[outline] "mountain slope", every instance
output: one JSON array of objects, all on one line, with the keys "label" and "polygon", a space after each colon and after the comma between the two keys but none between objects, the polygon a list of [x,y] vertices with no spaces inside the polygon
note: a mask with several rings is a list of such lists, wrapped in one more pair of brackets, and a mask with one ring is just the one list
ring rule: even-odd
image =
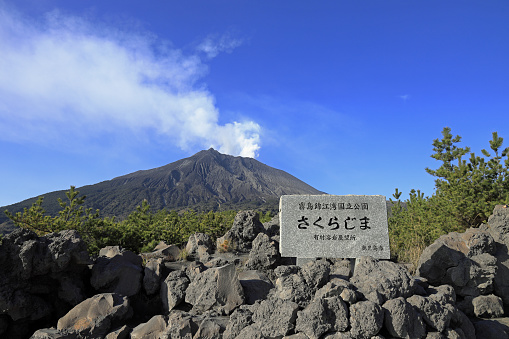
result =
[{"label": "mountain slope", "polygon": [[[285,172],[266,165],[252,158],[236,157],[219,153],[213,149],[198,152],[192,156],[155,169],[139,171],[99,183],[78,188],[80,195],[86,195],[85,206],[101,210],[102,216],[114,216],[123,217],[132,212],[146,198],[155,211],[164,208],[179,210],[191,208],[202,211],[263,207],[276,208],[280,196],[286,194],[319,194],[323,193]],[[50,215],[59,210],[57,200],[58,196],[65,201],[65,190],[45,194],[43,206]],[[24,207],[30,207],[38,198],[31,198],[16,204],[0,208],[1,212],[8,208],[11,212],[21,211]],[[0,223],[7,221],[2,212]]]}]

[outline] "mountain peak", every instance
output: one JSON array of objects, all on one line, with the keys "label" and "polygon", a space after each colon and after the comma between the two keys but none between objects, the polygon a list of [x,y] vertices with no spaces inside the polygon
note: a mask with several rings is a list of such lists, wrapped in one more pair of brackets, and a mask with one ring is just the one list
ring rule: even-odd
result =
[{"label": "mountain peak", "polygon": [[197,158],[203,156],[211,155],[212,156],[226,155],[219,152],[213,148],[212,147],[207,150],[204,150],[200,151],[193,155],[188,158],[188,159]]},{"label": "mountain peak", "polygon": [[[286,194],[323,194],[317,190],[282,170],[276,169],[251,158],[227,155],[210,148],[164,166],[148,170],[139,171],[95,184],[78,188],[80,194],[88,196],[83,207],[101,210],[102,216],[116,216],[123,217],[132,212],[145,198],[155,211],[165,208],[174,210],[193,209],[203,211],[215,210],[264,208],[277,209],[280,196]],[[46,194],[43,206],[49,214],[55,214],[59,209],[57,198],[65,199],[65,190]],[[11,212],[22,211],[24,207],[29,207],[36,200],[32,198],[10,206]]]},{"label": "mountain peak", "polygon": [[215,149],[211,147],[212,148],[210,148],[207,150],[203,150],[197,153],[197,154],[204,153],[220,154],[222,154],[216,150]]}]

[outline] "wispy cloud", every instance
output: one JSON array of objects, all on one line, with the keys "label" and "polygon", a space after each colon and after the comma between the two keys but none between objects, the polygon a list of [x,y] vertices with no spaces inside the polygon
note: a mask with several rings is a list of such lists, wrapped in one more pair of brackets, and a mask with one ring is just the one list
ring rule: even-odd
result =
[{"label": "wispy cloud", "polygon": [[218,35],[210,35],[206,38],[197,46],[197,50],[206,54],[208,58],[213,58],[222,52],[230,53],[236,48],[243,44],[243,40],[235,37],[230,31],[220,36]]},{"label": "wispy cloud", "polygon": [[[134,135],[141,135],[155,132],[159,138],[166,139],[183,149],[190,149],[194,147],[212,147],[229,154],[255,157],[260,147],[260,127],[255,121],[233,122],[222,125],[218,123],[219,113],[214,97],[199,81],[207,73],[207,65],[203,63],[198,55],[186,55],[180,50],[162,42],[152,35],[138,32],[127,32],[56,12],[49,13],[44,20],[36,23],[9,9],[0,7],[0,138],[12,141],[38,142],[42,140],[62,141],[71,134],[78,135],[85,140],[103,134],[130,133]],[[229,52],[241,42],[222,37],[217,40],[211,38],[203,43],[199,49],[210,57],[215,57],[221,52]]]},{"label": "wispy cloud", "polygon": [[410,95],[406,94],[402,95],[400,95],[397,97],[401,99],[405,102],[410,99]]}]

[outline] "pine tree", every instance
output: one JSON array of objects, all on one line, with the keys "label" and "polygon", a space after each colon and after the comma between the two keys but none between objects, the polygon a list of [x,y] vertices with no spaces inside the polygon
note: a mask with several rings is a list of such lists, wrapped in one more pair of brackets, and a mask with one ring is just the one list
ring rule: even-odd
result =
[{"label": "pine tree", "polygon": [[[450,128],[446,127],[442,132],[442,139],[434,139],[433,144],[434,153],[430,156],[443,163],[435,170],[426,167],[427,172],[435,177],[435,191],[432,196],[426,197],[419,191],[411,190],[409,199],[403,205],[400,200],[401,193],[396,188],[391,214],[389,221],[389,229],[392,255],[396,260],[416,263],[423,249],[443,234],[455,231],[462,232],[471,227],[477,227],[486,222],[496,204],[506,204],[509,200],[509,147],[502,150],[503,140],[495,131],[489,144],[492,154],[483,148],[481,157],[471,152],[469,147],[459,147],[461,136],[452,136]],[[462,158],[468,154],[471,156],[468,160]]]}]

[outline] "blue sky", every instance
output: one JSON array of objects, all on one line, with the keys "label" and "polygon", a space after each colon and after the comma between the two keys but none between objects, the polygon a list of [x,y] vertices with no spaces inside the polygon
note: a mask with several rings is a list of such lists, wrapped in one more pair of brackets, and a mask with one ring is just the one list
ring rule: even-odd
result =
[{"label": "blue sky", "polygon": [[0,0],[0,149],[3,161],[0,166],[0,207],[48,192],[91,184],[140,170],[162,166],[211,147],[228,154],[250,156],[272,167],[282,169],[322,191],[332,194],[379,194],[391,197],[396,187],[406,195],[413,187],[431,196],[435,179],[425,172],[425,167],[437,168],[440,164],[431,157],[433,139],[439,138],[446,125],[477,153],[488,147],[494,130],[509,141],[509,2],[505,0],[351,1],[243,1],[128,1]]}]

